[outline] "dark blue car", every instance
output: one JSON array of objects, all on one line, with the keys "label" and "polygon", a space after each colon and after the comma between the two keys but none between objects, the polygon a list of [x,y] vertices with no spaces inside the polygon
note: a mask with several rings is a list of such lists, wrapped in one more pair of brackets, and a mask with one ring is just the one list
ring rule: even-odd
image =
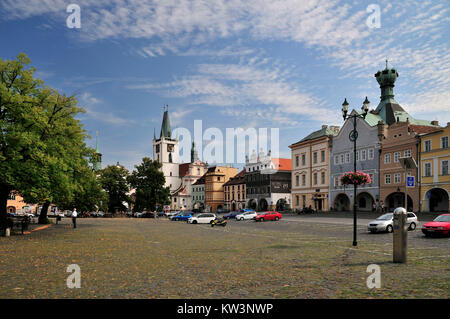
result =
[{"label": "dark blue car", "polygon": [[223,218],[228,219],[236,218],[234,217],[237,215],[241,213],[239,212],[231,212],[223,216]]},{"label": "dark blue car", "polygon": [[185,213],[181,213],[177,215],[171,217],[171,220],[174,221],[186,221],[193,216],[192,215],[192,214],[188,212],[183,212]]}]

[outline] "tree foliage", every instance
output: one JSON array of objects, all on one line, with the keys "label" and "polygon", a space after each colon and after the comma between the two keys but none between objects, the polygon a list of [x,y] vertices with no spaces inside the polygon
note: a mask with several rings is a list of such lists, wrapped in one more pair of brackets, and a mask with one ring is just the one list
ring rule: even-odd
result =
[{"label": "tree foliage", "polygon": [[112,213],[119,211],[125,211],[129,209],[125,204],[129,205],[130,201],[129,191],[130,189],[127,179],[129,175],[129,173],[127,169],[120,165],[110,165],[103,169],[99,171],[99,176],[98,178],[102,187],[108,196],[108,211]]},{"label": "tree foliage", "polygon": [[[35,68],[29,66],[31,60],[24,54],[19,54],[16,60],[0,60],[0,127],[1,131],[0,142],[0,226],[5,225],[6,217],[6,201],[9,193],[14,190],[20,193],[27,203],[43,203],[45,208],[50,202],[55,204],[66,203],[74,200],[74,196],[80,189],[79,182],[85,178],[89,178],[87,158],[91,152],[86,146],[84,141],[87,135],[79,121],[74,116],[85,111],[78,106],[75,97],[62,94],[44,84],[44,82],[34,77]],[[44,222],[46,218],[46,210],[41,213],[40,222]]]},{"label": "tree foliage", "polygon": [[170,203],[169,199],[170,191],[168,187],[164,187],[165,183],[165,178],[163,174],[160,170],[161,164],[156,161],[152,161],[149,157],[144,157],[140,165],[136,165],[134,170],[128,179],[131,187],[135,189],[135,200],[133,210],[138,211],[148,210],[155,211],[157,203],[158,204],[162,205]]}]

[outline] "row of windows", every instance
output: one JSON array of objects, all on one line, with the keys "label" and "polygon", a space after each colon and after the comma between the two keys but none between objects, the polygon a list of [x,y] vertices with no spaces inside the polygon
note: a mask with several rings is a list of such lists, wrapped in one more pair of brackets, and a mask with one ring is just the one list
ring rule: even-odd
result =
[{"label": "row of windows", "polygon": [[255,188],[251,187],[247,188],[247,194],[265,194],[270,193],[270,186],[266,186],[268,187],[261,187]]},{"label": "row of windows", "polygon": [[203,192],[204,191],[204,187],[193,187],[193,192]]},{"label": "row of windows", "polygon": [[[402,183],[401,176],[405,174],[398,173],[394,173],[396,174],[393,174],[393,183],[396,184]],[[384,177],[385,184],[391,184],[392,180],[392,174],[385,174]],[[411,176],[410,172],[409,174],[408,172],[408,176]]]},{"label": "row of windows", "polygon": [[[325,172],[321,172],[320,176],[322,185],[326,183],[326,176]],[[318,185],[318,173],[314,173],[313,176],[313,185]],[[305,186],[306,184],[306,175],[302,173],[301,178],[301,186]],[[298,186],[299,186],[300,176],[296,174],[295,179],[295,185]]]},{"label": "row of windows", "polygon": [[[441,169],[440,174],[443,175],[448,175],[449,173],[449,162],[448,160],[444,160],[442,161],[441,162]],[[424,163],[424,175],[425,177],[429,177],[433,176],[432,169],[432,163]]]},{"label": "row of windows", "polygon": [[[225,193],[225,200],[227,201],[236,199],[235,198],[234,193],[230,194],[233,196],[229,196],[231,195],[227,193]],[[237,200],[240,201],[241,199],[241,193],[238,193]],[[242,198],[244,198],[244,194],[242,192]]]},{"label": "row of windows", "polygon": [[194,195],[193,198],[195,200],[204,200],[204,195]]},{"label": "row of windows", "polygon": [[[374,158],[374,154],[375,152],[374,148],[369,148],[371,149],[364,149],[356,151],[356,160],[358,161],[362,161],[371,160]],[[350,163],[352,162],[352,158],[353,152],[346,152],[348,153],[337,154],[339,155],[334,155],[334,164],[337,165],[341,164]]]},{"label": "row of windows", "polygon": [[[440,147],[446,149],[444,148],[449,148],[449,140],[448,136],[445,136],[440,138]],[[425,141],[424,142],[424,147],[423,151],[427,152],[432,150],[432,140],[427,140]]]},{"label": "row of windows", "polygon": [[256,170],[257,171],[261,169],[268,168],[268,166],[266,163],[263,167],[262,163],[260,167],[259,165],[257,166],[249,167],[247,168],[247,172],[254,171]]},{"label": "row of windows", "polygon": [[249,174],[251,175],[246,175],[245,178],[247,182],[250,181],[258,181],[269,180],[269,174]]},{"label": "row of windows", "polygon": [[[312,158],[313,164],[317,164],[318,162],[318,152],[313,152],[313,154]],[[320,161],[321,163],[325,162],[325,150],[321,150],[320,153]],[[306,154],[302,154],[301,157],[301,166],[307,166],[306,165]],[[299,155],[296,155],[295,160],[295,166],[299,168],[300,164]]]},{"label": "row of windows", "polygon": [[[393,162],[395,163],[399,162],[399,158],[401,158],[401,152],[399,151],[393,153]],[[387,164],[391,163],[391,159],[392,155],[391,153],[386,153],[384,156],[384,163]],[[409,149],[404,151],[404,156],[402,157],[411,157],[411,150]]]}]

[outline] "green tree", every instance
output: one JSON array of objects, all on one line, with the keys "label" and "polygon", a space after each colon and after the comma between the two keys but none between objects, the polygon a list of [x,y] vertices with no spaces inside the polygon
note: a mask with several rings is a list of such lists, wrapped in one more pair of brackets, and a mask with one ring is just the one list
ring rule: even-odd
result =
[{"label": "green tree", "polygon": [[117,211],[126,211],[127,207],[123,204],[125,203],[129,204],[131,202],[130,197],[128,194],[130,190],[127,180],[129,173],[127,169],[120,165],[110,165],[102,170],[98,171],[99,175],[98,179],[102,187],[108,196],[108,212],[114,213]]},{"label": "green tree", "polygon": [[6,206],[8,195],[13,190],[21,194],[26,202],[39,203],[43,204],[39,222],[46,222],[47,209],[51,202],[68,202],[72,200],[77,188],[78,177],[89,166],[86,157],[90,154],[84,142],[87,136],[80,122],[74,117],[85,110],[77,106],[77,101],[73,96],[67,97],[48,87],[41,80],[34,78],[35,68],[29,67],[30,61],[25,54],[19,54],[16,60],[0,60],[0,128],[2,133],[0,137],[0,229],[6,224]]},{"label": "green tree", "polygon": [[157,203],[162,205],[170,203],[169,199],[170,191],[169,187],[164,187],[165,183],[165,178],[163,174],[160,170],[161,164],[156,161],[152,161],[149,157],[144,157],[140,165],[136,165],[134,170],[128,179],[131,186],[136,190],[134,206],[133,210],[136,211],[148,210],[155,211]]}]

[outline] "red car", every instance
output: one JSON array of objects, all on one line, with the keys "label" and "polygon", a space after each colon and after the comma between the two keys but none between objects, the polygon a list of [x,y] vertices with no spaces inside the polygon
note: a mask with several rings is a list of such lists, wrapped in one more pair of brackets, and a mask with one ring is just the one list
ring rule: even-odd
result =
[{"label": "red car", "polygon": [[450,235],[450,214],[442,214],[437,217],[431,222],[426,223],[422,227],[422,232],[427,236],[434,234],[446,235]]},{"label": "red car", "polygon": [[254,217],[255,221],[264,221],[273,220],[277,221],[282,218],[282,215],[280,213],[273,211],[270,211],[266,212],[258,213],[256,217]]}]

